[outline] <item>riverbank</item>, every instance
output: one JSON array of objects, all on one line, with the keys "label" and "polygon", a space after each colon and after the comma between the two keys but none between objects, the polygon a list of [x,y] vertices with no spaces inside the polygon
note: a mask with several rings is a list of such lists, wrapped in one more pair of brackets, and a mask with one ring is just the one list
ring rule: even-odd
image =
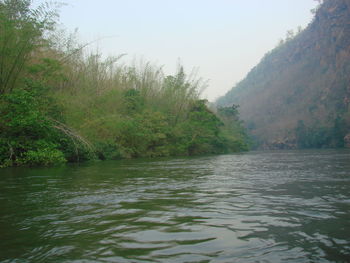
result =
[{"label": "riverbank", "polygon": [[33,11],[28,1],[21,1],[21,5],[12,5],[11,1],[0,4],[0,56],[2,60],[0,74],[0,167],[15,166],[43,166],[54,165],[66,162],[79,162],[95,159],[107,160],[111,159],[205,154],[234,152],[248,149],[248,138],[239,117],[237,106],[215,109],[210,107],[209,103],[200,97],[200,91],[206,87],[206,82],[193,75],[185,73],[184,69],[180,64],[175,75],[165,75],[161,67],[153,66],[149,63],[140,63],[140,65],[125,65],[119,62],[120,57],[109,57],[104,59],[101,54],[87,51],[86,46],[78,43],[74,35],[65,36],[55,29],[58,14],[46,4]]}]

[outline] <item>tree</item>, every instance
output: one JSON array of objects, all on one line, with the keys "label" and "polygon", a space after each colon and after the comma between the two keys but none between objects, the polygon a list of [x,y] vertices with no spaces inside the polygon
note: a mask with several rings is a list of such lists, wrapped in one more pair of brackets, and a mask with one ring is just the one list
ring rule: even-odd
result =
[{"label": "tree", "polygon": [[239,118],[239,113],[238,111],[239,105],[237,105],[233,104],[232,106],[228,107],[219,107],[218,110],[219,115],[226,118],[231,118],[235,120],[238,120]]},{"label": "tree", "polygon": [[0,94],[3,94],[14,89],[16,85],[21,79],[21,77],[25,72],[26,67],[34,51],[43,46],[44,44],[43,34],[48,30],[52,30],[57,14],[56,9],[50,9],[50,4],[43,4],[34,10],[30,9],[30,5],[31,1],[27,0],[0,0]]}]

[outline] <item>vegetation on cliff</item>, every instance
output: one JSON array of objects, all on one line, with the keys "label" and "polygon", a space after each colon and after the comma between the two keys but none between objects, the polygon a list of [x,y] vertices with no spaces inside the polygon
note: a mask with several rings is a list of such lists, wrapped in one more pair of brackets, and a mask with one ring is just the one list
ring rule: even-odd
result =
[{"label": "vegetation on cliff", "polygon": [[257,146],[264,148],[298,148],[343,147],[346,143],[346,135],[350,133],[350,0],[325,0],[320,2],[320,6],[314,11],[315,17],[305,30],[298,30],[297,34],[288,31],[287,38],[271,51],[267,53],[258,65],[252,69],[244,80],[217,101],[218,106],[226,106],[234,104],[240,105],[240,113],[246,124],[249,131],[255,139]]},{"label": "vegetation on cliff", "polygon": [[139,66],[131,66],[119,64],[118,57],[103,59],[99,53],[86,53],[81,45],[75,43],[74,38],[61,36],[55,37],[55,23],[58,17],[54,7],[46,3],[34,10],[30,6],[30,0],[0,0],[0,166],[37,165],[47,165],[61,163],[68,161],[74,162],[93,159],[109,159],[216,153],[246,150],[248,146],[247,139],[236,111],[226,114],[216,114],[207,107],[207,102],[200,99],[199,92],[206,85],[202,80],[186,75],[181,65],[174,76],[165,76],[160,68],[144,63]]}]

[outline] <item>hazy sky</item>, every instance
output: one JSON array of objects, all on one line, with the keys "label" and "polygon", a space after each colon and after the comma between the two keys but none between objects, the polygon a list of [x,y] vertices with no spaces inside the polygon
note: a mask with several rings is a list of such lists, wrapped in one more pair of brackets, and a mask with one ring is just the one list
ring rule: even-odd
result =
[{"label": "hazy sky", "polygon": [[97,43],[100,51],[106,55],[115,55],[127,53],[127,59],[132,60],[135,56],[164,67],[165,74],[174,74],[179,58],[187,72],[197,67],[199,76],[209,81],[209,86],[202,95],[212,101],[217,97],[223,95],[245,76],[252,67],[256,65],[266,52],[274,48],[280,39],[285,37],[287,29],[295,29],[299,26],[305,27],[312,19],[311,9],[315,7],[317,2],[313,0],[71,0],[67,1],[68,5],[61,9],[61,21],[68,30],[72,31],[78,27],[81,42],[87,42],[101,38]]}]

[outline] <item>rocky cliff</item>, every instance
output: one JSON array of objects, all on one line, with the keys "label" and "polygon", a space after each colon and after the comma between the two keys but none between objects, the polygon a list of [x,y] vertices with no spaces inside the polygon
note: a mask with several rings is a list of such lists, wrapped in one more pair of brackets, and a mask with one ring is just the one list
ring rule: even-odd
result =
[{"label": "rocky cliff", "polygon": [[259,146],[263,148],[329,147],[340,147],[346,144],[344,139],[350,132],[350,0],[325,0],[318,8],[312,21],[307,28],[266,54],[259,64],[249,72],[247,76],[224,96],[218,99],[217,105],[224,106],[239,104],[241,117],[245,122],[247,127]]}]

